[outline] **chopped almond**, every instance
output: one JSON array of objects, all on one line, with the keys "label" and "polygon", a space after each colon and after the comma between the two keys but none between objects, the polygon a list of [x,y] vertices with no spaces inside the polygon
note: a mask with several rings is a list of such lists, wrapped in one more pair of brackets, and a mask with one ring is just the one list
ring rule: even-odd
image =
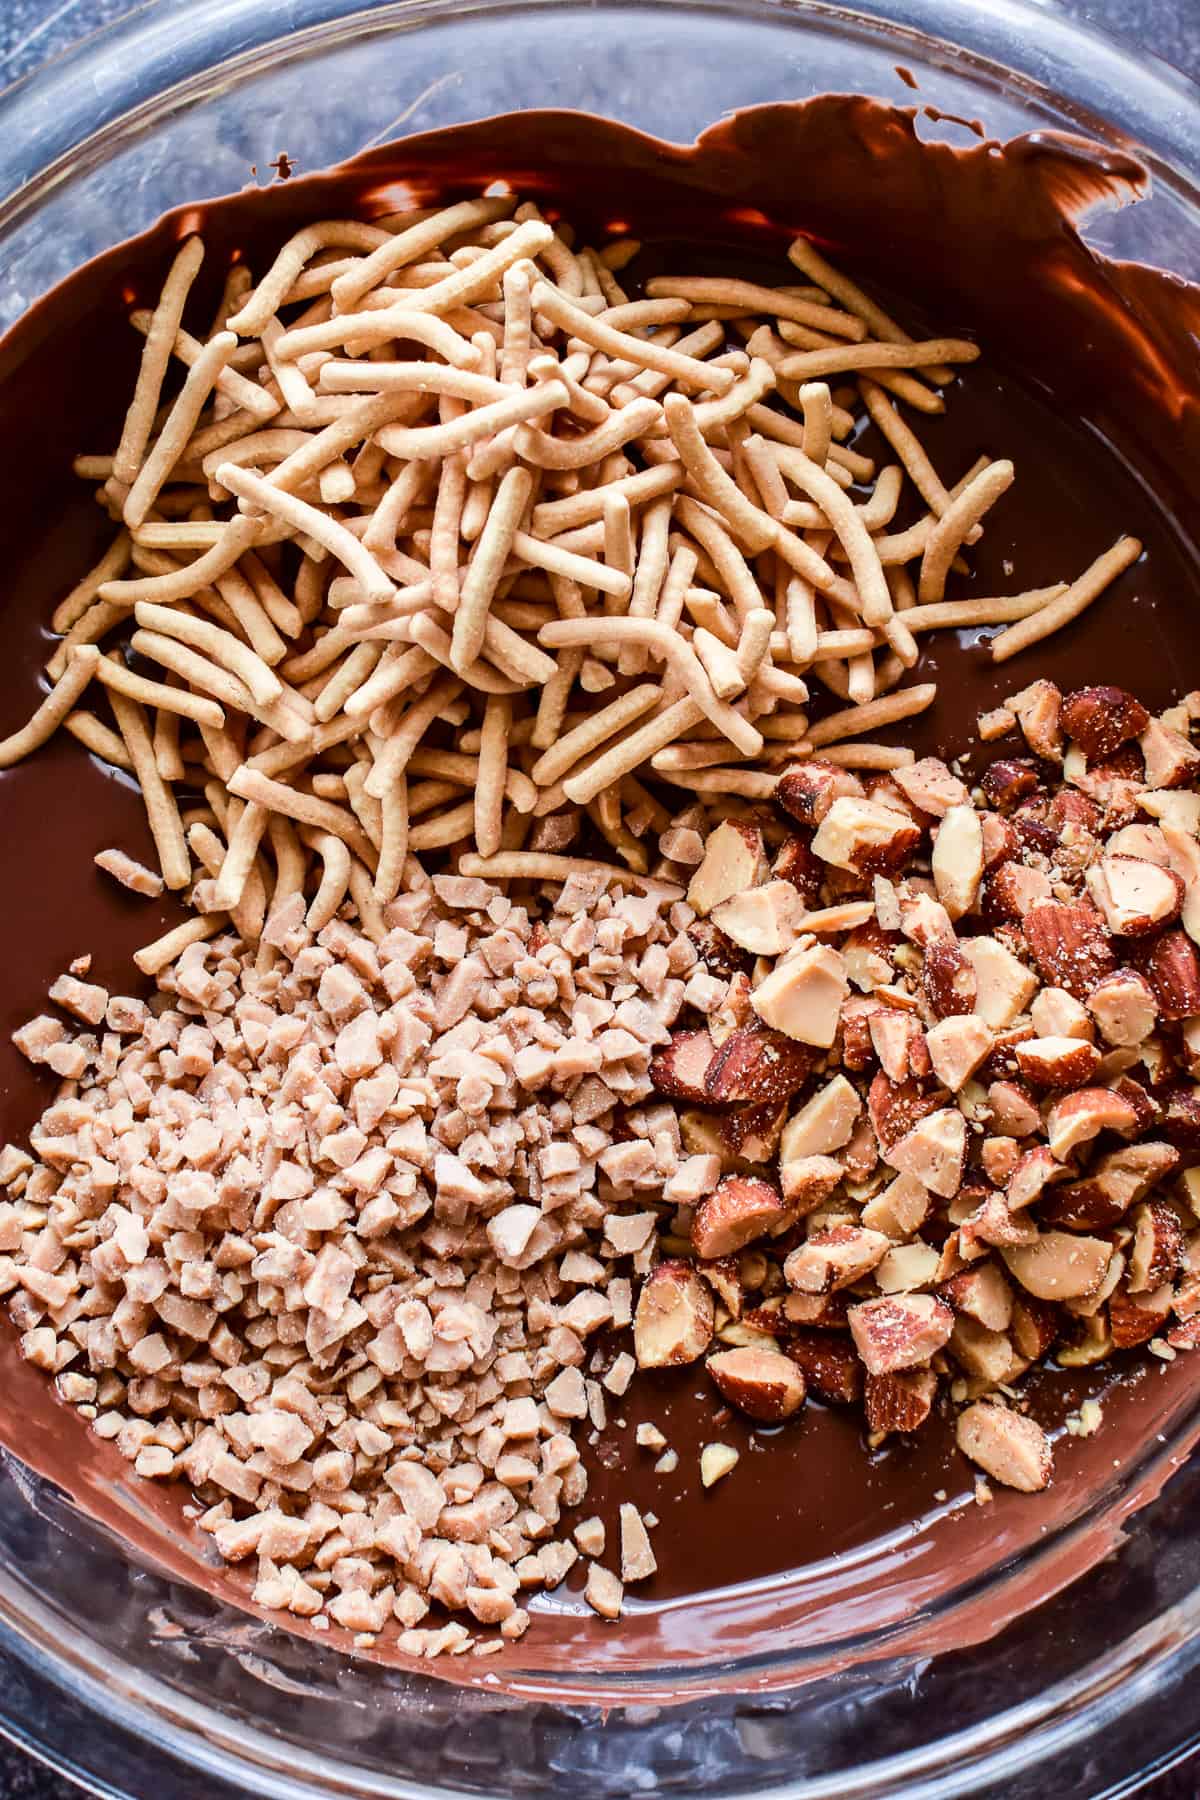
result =
[{"label": "chopped almond", "polygon": [[977,986],[975,1011],[986,1024],[996,1030],[1009,1026],[1028,1006],[1039,985],[1036,976],[993,936],[980,936],[963,941],[961,948],[975,974]]},{"label": "chopped almond", "polygon": [[586,1602],[601,1618],[612,1621],[618,1619],[621,1615],[624,1592],[622,1584],[615,1574],[594,1561],[590,1564],[584,1595]]},{"label": "chopped almond", "polygon": [[786,771],[780,776],[776,789],[776,798],[780,806],[804,826],[819,826],[838,797],[861,797],[865,793],[861,781],[852,772],[814,757]]},{"label": "chopped almond", "polygon": [[1005,705],[1016,717],[1029,748],[1038,756],[1046,760],[1057,761],[1062,759],[1062,732],[1060,728],[1060,718],[1063,701],[1061,691],[1053,681],[1040,679],[1006,700]]},{"label": "chopped almond", "polygon": [[1063,1161],[1081,1144],[1089,1141],[1103,1130],[1129,1132],[1136,1128],[1137,1116],[1130,1102],[1113,1090],[1090,1086],[1067,1095],[1050,1106],[1046,1121],[1048,1140],[1051,1151],[1059,1161]]},{"label": "chopped almond", "polygon": [[803,1217],[823,1204],[833,1194],[844,1179],[845,1173],[841,1163],[828,1156],[818,1155],[780,1161],[780,1180],[783,1197],[790,1212],[797,1217]]},{"label": "chopped almond", "polygon": [[805,910],[804,902],[794,886],[787,880],[773,880],[734,895],[712,908],[711,919],[736,945],[756,956],[775,956],[790,948],[796,939]]},{"label": "chopped almond", "polygon": [[1095,1033],[1087,1009],[1063,988],[1045,987],[1035,998],[1030,1009],[1030,1015],[1035,1034],[1039,1037],[1061,1037],[1091,1040]]},{"label": "chopped almond", "polygon": [[655,1573],[658,1565],[652,1549],[644,1520],[635,1506],[630,1503],[622,1503],[619,1508],[620,1534],[621,1580],[626,1584],[647,1579]]},{"label": "chopped almond", "polygon": [[1091,905],[1046,902],[1030,908],[1023,920],[1024,935],[1045,982],[1063,988],[1085,1004],[1089,993],[1099,982],[1115,971],[1117,965],[1110,938],[1101,914]]},{"label": "chopped almond", "polygon": [[1168,929],[1152,940],[1144,951],[1139,950],[1136,960],[1154,995],[1162,1017],[1169,1022],[1200,1015],[1200,955],[1188,936],[1179,929]]},{"label": "chopped almond", "polygon": [[900,1174],[883,1191],[872,1198],[863,1208],[862,1223],[868,1228],[885,1233],[890,1239],[901,1241],[917,1233],[930,1211],[929,1193],[913,1175]]},{"label": "chopped almond", "polygon": [[931,1009],[939,1019],[973,1012],[978,994],[978,980],[975,969],[956,940],[951,939],[934,941],[926,945],[922,970],[922,984]]},{"label": "chopped almond", "polygon": [[786,1222],[787,1211],[778,1192],[766,1182],[755,1178],[730,1175],[722,1179],[715,1191],[700,1203],[694,1214],[691,1231],[692,1248],[697,1256],[707,1260],[731,1254]]},{"label": "chopped almond", "polygon": [[893,771],[893,779],[906,797],[922,812],[936,818],[942,818],[953,808],[969,805],[968,787],[939,759],[928,756]]},{"label": "chopped almond", "polygon": [[966,1123],[958,1109],[947,1108],[934,1112],[922,1120],[886,1152],[886,1160],[895,1168],[914,1177],[933,1193],[949,1198],[957,1193],[962,1181],[966,1144]]},{"label": "chopped almond", "polygon": [[634,1347],[639,1368],[674,1367],[695,1361],[706,1351],[713,1335],[714,1307],[711,1291],[690,1264],[676,1259],[659,1263],[643,1281],[634,1318]]},{"label": "chopped almond", "polygon": [[979,1400],[959,1414],[956,1429],[956,1440],[962,1453],[1000,1484],[1025,1492],[1038,1492],[1049,1484],[1053,1461],[1051,1446],[1044,1432],[1033,1420],[1007,1407]]},{"label": "chopped almond", "polygon": [[828,1403],[851,1404],[860,1398],[863,1390],[863,1367],[851,1344],[834,1331],[793,1330],[782,1344],[783,1352],[801,1369],[807,1392]]},{"label": "chopped almond", "polygon": [[1008,1331],[1013,1315],[1013,1295],[1011,1287],[999,1265],[989,1259],[960,1272],[943,1284],[939,1292],[959,1313],[966,1314],[990,1331],[1003,1332]]},{"label": "chopped almond", "polygon": [[920,841],[921,831],[908,816],[881,802],[863,798],[843,796],[834,800],[814,835],[813,851],[825,862],[861,875],[885,874],[899,869]]},{"label": "chopped almond", "polygon": [[934,1073],[945,1086],[957,1093],[975,1073],[991,1053],[994,1045],[994,1033],[983,1020],[970,1014],[945,1017],[927,1030],[925,1037]]},{"label": "chopped almond", "polygon": [[1112,1246],[1102,1239],[1058,1231],[1041,1233],[1034,1244],[1003,1249],[1002,1254],[1011,1274],[1034,1298],[1061,1301],[1086,1297],[1101,1286],[1113,1253]]},{"label": "chopped almond", "polygon": [[1007,1182],[1006,1199],[1010,1211],[1022,1210],[1040,1198],[1048,1184],[1061,1178],[1065,1171],[1047,1146],[1039,1145],[1027,1151],[1019,1158]]},{"label": "chopped almond", "polygon": [[1177,1216],[1165,1202],[1152,1200],[1138,1205],[1133,1215],[1134,1238],[1129,1253],[1128,1291],[1132,1294],[1145,1293],[1173,1280],[1178,1270],[1185,1246],[1184,1232]]},{"label": "chopped almond", "polygon": [[873,1300],[850,1308],[848,1318],[852,1336],[869,1374],[878,1375],[915,1367],[925,1363],[948,1342],[954,1323],[954,1313],[944,1302],[931,1295],[914,1294]]},{"label": "chopped almond", "polygon": [[724,1399],[760,1423],[777,1423],[794,1415],[804,1403],[806,1393],[804,1377],[798,1364],[778,1350],[743,1347],[719,1352],[708,1359],[706,1366]]},{"label": "chopped almond", "polygon": [[719,1105],[750,1105],[775,1104],[786,1100],[803,1086],[812,1069],[812,1052],[789,1037],[755,1021],[732,1030],[721,1044],[706,1073],[704,1096],[699,1096]]},{"label": "chopped almond", "polygon": [[1049,1036],[1029,1039],[1015,1045],[1015,1056],[1022,1076],[1036,1087],[1055,1089],[1075,1088],[1089,1081],[1096,1071],[1101,1061],[1100,1051],[1091,1043],[1078,1037]]},{"label": "chopped almond", "polygon": [[1030,1092],[1020,1083],[1007,1080],[992,1082],[987,1091],[987,1104],[991,1123],[995,1130],[1019,1139],[1037,1132],[1041,1125],[1041,1116]]},{"label": "chopped almond", "polygon": [[867,1373],[865,1385],[865,1408],[868,1427],[871,1432],[885,1435],[897,1432],[905,1433],[918,1430],[930,1416],[937,1389],[937,1377],[932,1370],[916,1369],[907,1372]]},{"label": "chopped almond", "polygon": [[751,1004],[762,1021],[798,1041],[826,1049],[832,1045],[837,1034],[841,1007],[850,989],[842,956],[829,945],[816,945],[788,956],[754,988]]},{"label": "chopped almond", "polygon": [[1144,758],[1146,785],[1151,789],[1171,789],[1179,787],[1194,779],[1200,766],[1200,756],[1186,736],[1152,718],[1137,740]]},{"label": "chopped almond", "polygon": [[1003,863],[989,874],[986,885],[985,912],[990,919],[1020,920],[1034,906],[1052,898],[1053,888],[1049,876],[1041,870],[1012,860]]},{"label": "chopped almond", "polygon": [[709,1033],[703,1030],[673,1032],[668,1048],[651,1058],[650,1077],[658,1091],[671,1097],[700,1103],[708,1098],[707,1075],[716,1055],[716,1048]]},{"label": "chopped almond", "polygon": [[883,1233],[853,1225],[837,1225],[816,1234],[790,1253],[784,1264],[784,1276],[791,1286],[806,1293],[821,1294],[850,1286],[874,1269],[891,1246],[890,1241]]},{"label": "chopped almond", "polygon": [[945,814],[934,835],[931,866],[938,897],[953,921],[976,909],[984,866],[982,831],[978,814],[970,804],[952,806]]},{"label": "chopped almond", "polygon": [[1123,689],[1113,686],[1095,686],[1074,691],[1063,700],[1060,716],[1061,727],[1074,742],[1078,744],[1091,762],[1109,757],[1125,743],[1141,734],[1149,723],[1149,714],[1141,703]]},{"label": "chopped almond", "polygon": [[844,1146],[850,1137],[862,1106],[858,1092],[844,1076],[837,1075],[824,1085],[788,1122],[784,1129],[780,1146],[781,1165],[785,1170],[787,1165],[802,1159],[830,1155]]},{"label": "chopped almond", "polygon": [[768,871],[761,832],[756,828],[735,820],[726,820],[711,833],[706,843],[703,860],[695,871],[688,886],[688,902],[696,913],[706,916],[718,905],[766,880]]},{"label": "chopped almond", "polygon": [[1155,932],[1178,917],[1184,894],[1183,882],[1169,870],[1135,856],[1107,853],[1086,873],[1086,883],[1110,930],[1118,936],[1139,937]]}]

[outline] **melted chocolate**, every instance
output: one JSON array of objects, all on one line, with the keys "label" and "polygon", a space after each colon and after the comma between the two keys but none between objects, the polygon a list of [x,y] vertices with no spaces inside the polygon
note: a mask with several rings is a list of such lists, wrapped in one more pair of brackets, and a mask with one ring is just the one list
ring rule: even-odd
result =
[{"label": "melted chocolate", "polygon": [[[632,278],[660,268],[733,269],[783,281],[787,239],[802,229],[877,288],[914,328],[973,332],[986,354],[949,392],[946,413],[918,425],[943,479],[954,481],[982,451],[1013,457],[1018,472],[951,595],[1001,593],[1073,576],[1124,530],[1140,536],[1147,553],[1076,625],[997,673],[973,632],[929,638],[916,677],[939,675],[937,707],[894,734],[922,751],[962,752],[981,709],[1034,676],[1124,683],[1158,706],[1198,679],[1190,635],[1199,585],[1194,544],[1200,500],[1200,292],[1157,272],[1092,256],[1074,229],[1084,211],[1137,198],[1145,178],[1133,160],[1054,133],[957,149],[917,138],[914,110],[837,96],[739,113],[685,149],[577,113],[526,113],[384,146],[330,172],[180,210],[61,284],[0,343],[0,403],[24,450],[9,473],[0,544],[11,599],[0,615],[0,734],[22,722],[34,703],[51,610],[105,541],[106,523],[69,471],[73,453],[112,446],[137,364],[138,341],[125,320],[129,305],[153,299],[176,241],[200,229],[209,249],[188,322],[201,331],[231,257],[259,271],[298,225],[334,213],[361,216],[473,194],[498,178],[576,223],[586,241],[629,230],[647,241]],[[725,1413],[699,1369],[639,1377],[587,1454],[593,1473],[587,1509],[601,1512],[615,1547],[617,1504],[625,1498],[658,1515],[659,1575],[630,1593],[621,1627],[600,1624],[580,1603],[578,1578],[536,1604],[537,1628],[498,1659],[438,1666],[447,1677],[542,1691],[573,1680],[593,1698],[622,1696],[621,1679],[675,1665],[654,1691],[668,1699],[689,1682],[720,1682],[723,1659],[790,1652],[819,1663],[973,1642],[1072,1578],[1119,1542],[1120,1520],[1155,1494],[1182,1448],[1161,1448],[1187,1409],[1187,1358],[1172,1364],[1032,1376],[1034,1413],[1055,1429],[1088,1393],[1103,1396],[1105,1428],[1091,1440],[1062,1436],[1053,1488],[1033,1498],[1003,1493],[981,1507],[946,1422],[868,1456],[856,1415],[811,1403],[797,1421],[771,1433]],[[78,953],[92,951],[94,975],[118,989],[136,988],[129,952],[179,915],[176,903],[131,900],[92,868],[92,853],[109,843],[151,856],[137,792],[64,738],[0,780],[11,872],[0,894],[0,934],[13,949],[0,1012],[0,1135],[20,1137],[52,1090],[13,1050],[6,1034],[40,1007],[46,986]],[[132,1555],[249,1607],[247,1573],[217,1567],[208,1542],[186,1525],[179,1493],[141,1482],[20,1357],[7,1325],[0,1346],[7,1395],[0,1440],[128,1541]],[[698,1449],[713,1440],[740,1450],[737,1470],[710,1494],[698,1489]],[[661,1477],[633,1437],[639,1420],[657,1422],[680,1457],[677,1472]]]}]

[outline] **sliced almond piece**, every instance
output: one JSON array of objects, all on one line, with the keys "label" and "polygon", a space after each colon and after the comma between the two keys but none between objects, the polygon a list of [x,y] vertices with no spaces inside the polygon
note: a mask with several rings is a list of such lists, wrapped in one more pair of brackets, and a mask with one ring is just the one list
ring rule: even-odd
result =
[{"label": "sliced almond piece", "polygon": [[687,893],[688,902],[696,913],[706,916],[723,901],[754,887],[767,879],[768,869],[761,831],[740,821],[725,820],[711,833],[705,846],[704,857],[691,879]]},{"label": "sliced almond piece", "polygon": [[803,1406],[806,1395],[804,1376],[798,1364],[778,1350],[753,1347],[744,1347],[719,1352],[708,1359],[706,1366],[724,1399],[758,1422],[774,1424],[793,1416]]},{"label": "sliced almond piece", "polygon": [[997,1030],[1007,1027],[1027,1008],[1039,986],[1038,977],[994,937],[981,936],[964,940],[960,948],[974,971],[977,984],[976,1013],[987,1025]]},{"label": "sliced almond piece", "polygon": [[1001,1484],[1023,1492],[1038,1492],[1049,1484],[1053,1463],[1052,1449],[1045,1434],[1035,1421],[1006,1407],[991,1402],[979,1401],[963,1410],[956,1423],[956,1441],[963,1454]]},{"label": "sliced almond piece", "polygon": [[779,1193],[768,1183],[757,1178],[730,1175],[723,1178],[713,1193],[699,1203],[693,1217],[691,1235],[692,1248],[697,1256],[708,1260],[732,1254],[785,1222],[788,1215]]},{"label": "sliced almond piece", "polygon": [[643,1281],[634,1318],[634,1347],[639,1368],[676,1367],[697,1360],[708,1348],[714,1329],[714,1305],[711,1290],[690,1264],[678,1259],[660,1262]]},{"label": "sliced almond piece", "polygon": [[1103,1239],[1058,1231],[1041,1233],[1034,1244],[1003,1249],[1001,1253],[1011,1274],[1034,1298],[1059,1301],[1085,1297],[1101,1286],[1113,1253],[1112,1246]]},{"label": "sliced almond piece", "polygon": [[777,879],[738,893],[711,908],[711,919],[736,945],[756,956],[777,956],[794,945],[806,909],[800,894],[790,882]]},{"label": "sliced almond piece", "polygon": [[966,1150],[966,1122],[957,1108],[944,1108],[923,1119],[887,1151],[886,1160],[895,1168],[914,1177],[928,1190],[945,1198],[954,1197],[961,1184]]},{"label": "sliced almond piece", "polygon": [[957,1093],[975,1073],[991,1053],[995,1042],[993,1032],[983,1020],[970,1013],[943,1018],[925,1032],[925,1038],[934,1073],[942,1084]]},{"label": "sliced almond piece", "polygon": [[971,805],[953,805],[945,814],[934,835],[931,866],[938,897],[951,919],[955,921],[976,908],[984,867],[983,842],[979,816]]}]

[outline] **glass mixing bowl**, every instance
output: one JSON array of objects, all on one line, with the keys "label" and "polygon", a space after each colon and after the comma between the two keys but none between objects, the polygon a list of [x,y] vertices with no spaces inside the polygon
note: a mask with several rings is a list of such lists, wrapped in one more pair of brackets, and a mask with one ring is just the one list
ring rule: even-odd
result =
[{"label": "glass mixing bowl", "polygon": [[[616,1795],[917,1796],[1054,1794],[1060,1800],[1128,1792],[1186,1752],[1200,1731],[1195,1665],[1200,1659],[1200,1459],[1127,1524],[1122,1551],[979,1647],[918,1659],[893,1653],[814,1676],[794,1647],[769,1667],[720,1656],[680,1678],[676,1705],[653,1704],[646,1680],[631,1674],[603,1712],[587,1700],[585,1672],[543,1679],[538,1698],[508,1692],[494,1674],[471,1688],[350,1658],[258,1622],[143,1562],[7,1454],[0,1461],[0,1646],[6,1654],[0,1729],[94,1789],[114,1796],[202,1790],[208,1796],[430,1795]],[[1136,208],[1095,222],[1097,244],[1200,277],[1200,94],[1177,74],[1021,0],[860,0],[851,8],[809,0],[642,0],[574,5],[565,0],[400,0],[374,6],[343,0],[158,0],[0,98],[0,324],[7,325],[70,268],[150,224],[164,208],[238,188],[285,150],[308,170],[392,137],[527,106],[585,107],[682,143],[730,108],[842,89],[911,100],[900,66],[934,89],[943,113],[984,117],[993,134],[1066,127],[1135,152],[1153,172],[1153,195]],[[1097,1513],[1117,1527],[1126,1495],[1179,1461],[1200,1414],[1185,1403],[1082,1516],[1021,1560],[988,1576],[1001,1601],[1046,1592]]]}]

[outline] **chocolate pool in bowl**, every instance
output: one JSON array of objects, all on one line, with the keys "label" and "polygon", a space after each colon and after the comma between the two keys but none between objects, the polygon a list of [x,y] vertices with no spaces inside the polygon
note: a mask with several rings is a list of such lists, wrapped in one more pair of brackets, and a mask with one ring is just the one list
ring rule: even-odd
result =
[{"label": "chocolate pool in bowl", "polygon": [[[629,231],[646,242],[628,283],[669,268],[788,280],[785,244],[803,230],[918,327],[975,334],[985,355],[948,390],[945,414],[919,421],[921,439],[942,476],[955,480],[982,452],[1013,458],[1017,482],[993,512],[952,597],[1006,593],[1072,578],[1124,531],[1141,539],[1146,553],[1076,624],[996,672],[976,632],[930,639],[912,679],[938,679],[937,705],[895,735],[919,753],[962,754],[980,711],[1039,674],[1069,686],[1115,680],[1158,707],[1200,681],[1194,638],[1199,585],[1194,545],[1200,462],[1200,294],[1165,274],[1095,258],[1073,228],[1086,210],[1135,199],[1143,179],[1135,162],[1057,134],[959,149],[920,138],[917,111],[839,96],[739,113],[684,149],[578,113],[524,113],[388,145],[331,171],[179,211],[65,281],[0,343],[0,400],[15,456],[0,524],[9,599],[0,617],[0,734],[31,712],[53,607],[103,547],[105,519],[69,467],[74,453],[110,449],[135,375],[140,342],[126,320],[131,305],[152,303],[178,239],[199,230],[208,249],[193,305],[201,320],[234,256],[259,273],[292,230],[318,217],[364,216],[476,194],[496,179],[573,222],[586,242]],[[537,1689],[585,1671],[595,1697],[617,1694],[620,1676],[670,1663],[701,1676],[729,1658],[820,1648],[830,1664],[885,1650],[944,1647],[982,1637],[1110,1549],[1116,1527],[1055,1538],[1125,1483],[1124,1511],[1151,1497],[1167,1473],[1152,1452],[1189,1405],[1187,1356],[1168,1366],[1128,1357],[1087,1373],[1040,1372],[1028,1380],[1034,1414],[1051,1429],[1094,1394],[1105,1418],[1096,1436],[1062,1438],[1053,1486],[1035,1497],[1000,1492],[985,1506],[944,1422],[869,1455],[857,1417],[811,1402],[797,1421],[772,1432],[724,1416],[700,1368],[639,1377],[588,1454],[592,1484],[586,1504],[613,1528],[619,1500],[657,1514],[658,1575],[628,1594],[620,1624],[601,1623],[583,1606],[579,1579],[539,1601],[528,1637],[487,1662],[444,1658],[435,1668],[450,1679]],[[136,790],[63,738],[0,779],[9,856],[0,920],[10,951],[0,1050],[0,1136],[19,1140],[45,1105],[51,1089],[13,1050],[6,1034],[39,1008],[46,988],[76,955],[91,951],[95,979],[131,992],[131,951],[181,915],[174,903],[131,900],[94,871],[93,852],[112,844],[151,858]],[[250,1609],[248,1576],[214,1564],[208,1541],[183,1518],[184,1493],[140,1482],[19,1357],[11,1328],[4,1332],[2,1441],[158,1565]],[[709,1494],[698,1487],[698,1449],[716,1438],[742,1451],[736,1473]],[[989,1573],[1052,1541],[1022,1590],[971,1595]],[[661,1477],[633,1437],[639,1420],[656,1422],[680,1456],[676,1473]]]}]

